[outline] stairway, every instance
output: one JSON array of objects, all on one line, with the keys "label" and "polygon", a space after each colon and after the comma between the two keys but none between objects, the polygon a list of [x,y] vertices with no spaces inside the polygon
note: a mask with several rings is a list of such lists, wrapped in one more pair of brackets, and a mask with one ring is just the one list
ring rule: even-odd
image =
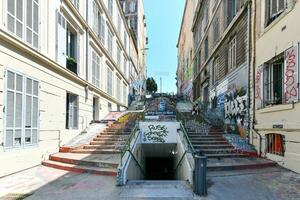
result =
[{"label": "stairway", "polygon": [[109,127],[100,133],[95,136],[89,143],[78,148],[74,148],[69,150],[69,152],[62,151],[58,153],[50,155],[48,160],[41,162],[45,166],[65,170],[78,173],[89,173],[101,175],[116,176],[117,174],[117,168],[120,161],[121,154],[121,150],[124,146],[135,124],[137,118],[137,114],[127,114],[131,115],[121,122],[115,122]]},{"label": "stairway", "polygon": [[124,186],[122,191],[120,194],[120,199],[128,199],[132,200],[145,199],[149,199],[181,200],[192,200],[194,199],[194,195],[192,189],[191,189],[189,184],[185,181],[176,180],[174,181],[153,181],[135,180],[131,180],[127,182],[126,186]]},{"label": "stairway", "polygon": [[210,127],[208,133],[201,132],[192,130],[192,128],[188,126],[186,127],[188,132],[189,137],[193,146],[196,151],[199,151],[204,154],[208,158],[207,162],[207,166],[209,171],[233,170],[252,169],[256,169],[261,168],[272,167],[276,165],[276,163],[272,161],[261,158],[251,156],[245,153],[241,153],[232,146],[223,136],[224,132],[221,126],[215,125]]}]

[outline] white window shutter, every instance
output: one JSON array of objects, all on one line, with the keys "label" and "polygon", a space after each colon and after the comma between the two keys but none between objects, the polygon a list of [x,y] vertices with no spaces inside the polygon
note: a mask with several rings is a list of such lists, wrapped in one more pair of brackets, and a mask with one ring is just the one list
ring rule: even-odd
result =
[{"label": "white window shutter", "polygon": [[56,30],[56,60],[58,64],[64,67],[66,67],[66,43],[67,39],[66,32],[66,21],[65,19],[59,11],[57,9],[56,16],[56,25],[57,23]]},{"label": "white window shutter", "polygon": [[77,59],[76,57],[77,61],[77,73],[79,76],[80,72],[80,65],[81,67],[80,62],[81,62],[80,57],[80,40],[81,42],[80,38],[80,34],[81,33],[77,32],[77,43],[76,41],[77,45],[76,55]]},{"label": "white window shutter", "polygon": [[299,80],[298,75],[299,65],[298,61],[299,53],[299,49],[298,45],[295,46],[290,48],[285,51],[284,74],[283,72],[284,78],[284,97],[285,103],[291,103],[299,100],[299,90],[298,86]]}]

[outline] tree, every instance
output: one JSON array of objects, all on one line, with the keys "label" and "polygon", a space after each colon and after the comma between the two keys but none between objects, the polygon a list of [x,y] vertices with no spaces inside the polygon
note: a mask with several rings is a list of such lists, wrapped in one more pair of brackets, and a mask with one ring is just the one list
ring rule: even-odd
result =
[{"label": "tree", "polygon": [[157,85],[155,81],[152,77],[149,77],[146,82],[146,88],[147,92],[151,93],[151,94],[156,92],[157,90]]}]

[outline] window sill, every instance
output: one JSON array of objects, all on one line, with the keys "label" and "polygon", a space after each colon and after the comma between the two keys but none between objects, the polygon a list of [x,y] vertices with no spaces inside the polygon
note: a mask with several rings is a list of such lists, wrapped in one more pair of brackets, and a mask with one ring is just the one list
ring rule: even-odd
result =
[{"label": "window sill", "polygon": [[258,110],[259,113],[266,113],[277,112],[281,111],[290,110],[294,109],[294,104],[286,104],[282,105],[277,105],[261,109],[262,110]]}]

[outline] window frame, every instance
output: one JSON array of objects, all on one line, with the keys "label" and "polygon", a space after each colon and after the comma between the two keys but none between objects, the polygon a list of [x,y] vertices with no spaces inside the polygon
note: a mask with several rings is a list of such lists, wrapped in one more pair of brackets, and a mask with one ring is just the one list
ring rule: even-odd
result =
[{"label": "window frame", "polygon": [[229,72],[233,70],[237,67],[237,53],[236,55],[237,43],[236,36],[235,36],[229,41],[228,46],[228,66]]}]

